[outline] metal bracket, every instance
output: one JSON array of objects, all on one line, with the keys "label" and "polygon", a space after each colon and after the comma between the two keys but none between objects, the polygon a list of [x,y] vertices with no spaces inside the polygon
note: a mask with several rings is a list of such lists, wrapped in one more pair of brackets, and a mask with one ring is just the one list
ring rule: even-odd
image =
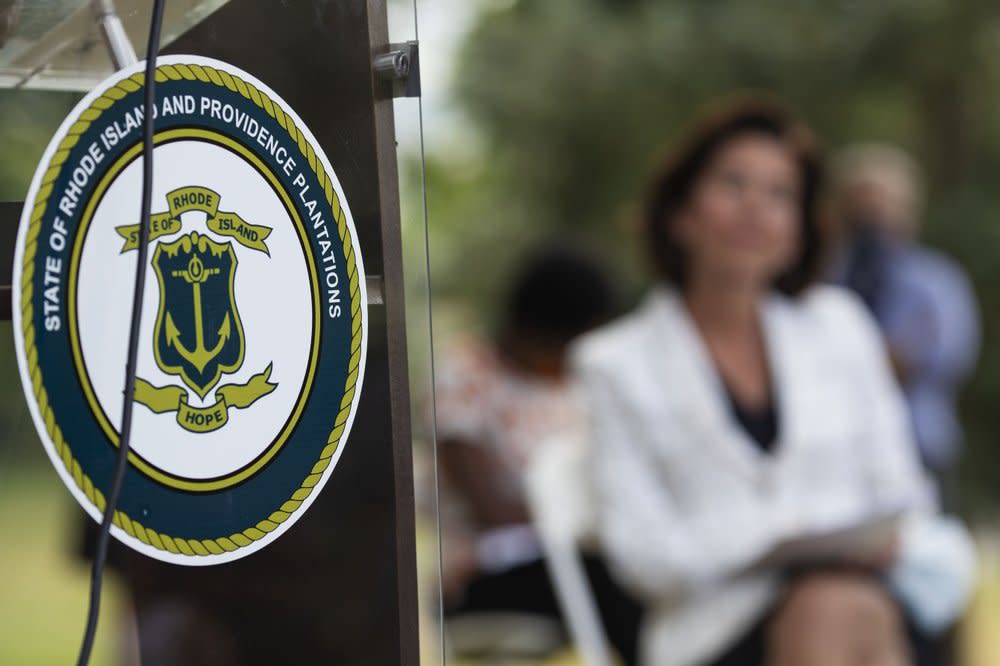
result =
[{"label": "metal bracket", "polygon": [[383,276],[379,275],[368,275],[366,278],[367,306],[380,305],[384,305],[384,285]]},{"label": "metal bracket", "polygon": [[421,91],[419,56],[419,44],[415,40],[402,43],[389,45],[389,50],[376,56],[373,63],[376,76],[381,80],[391,82],[393,87],[393,97],[420,97]]}]

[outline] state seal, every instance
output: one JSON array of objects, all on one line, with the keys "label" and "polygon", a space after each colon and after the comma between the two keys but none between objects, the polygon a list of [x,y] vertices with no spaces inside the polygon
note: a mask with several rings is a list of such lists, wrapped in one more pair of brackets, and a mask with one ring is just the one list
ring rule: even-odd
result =
[{"label": "state seal", "polygon": [[[251,75],[223,62],[176,54],[158,59],[155,116],[153,204],[128,471],[112,529],[113,536],[149,556],[180,564],[205,565],[241,558],[274,540],[301,516],[329,478],[346,444],[361,391],[365,363],[367,323],[364,271],[355,226],[342,188],[324,152],[294,111],[275,93]],[[96,521],[101,518],[119,444],[127,341],[138,244],[142,161],[143,67],[141,63],[116,74],[83,99],[58,130],[44,154],[27,195],[17,241],[13,282],[14,330],[20,372],[33,420],[49,457],[70,491]]]}]

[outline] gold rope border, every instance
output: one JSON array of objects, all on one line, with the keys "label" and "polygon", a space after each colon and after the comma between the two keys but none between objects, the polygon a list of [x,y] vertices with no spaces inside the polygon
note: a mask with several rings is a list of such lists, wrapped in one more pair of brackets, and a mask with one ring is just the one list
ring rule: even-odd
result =
[{"label": "gold rope border", "polygon": [[[333,430],[310,473],[294,493],[264,520],[240,532],[214,539],[187,539],[163,534],[144,526],[121,511],[115,511],[113,523],[131,536],[159,550],[187,556],[217,555],[237,550],[261,539],[287,521],[309,496],[329,466],[344,433],[357,387],[360,370],[363,314],[360,299],[360,284],[351,236],[348,232],[346,217],[332,183],[310,143],[288,115],[264,93],[251,84],[227,72],[207,65],[174,63],[157,66],[156,82],[186,80],[210,83],[237,93],[250,100],[278,122],[297,146],[317,177],[331,207],[343,246],[350,286],[352,326],[351,356],[344,394]],[[46,203],[63,165],[79,138],[102,113],[128,94],[140,90],[144,83],[144,73],[138,73],[122,80],[93,101],[70,128],[52,157],[40,183],[26,236],[21,287],[23,338],[28,370],[39,412],[58,455],[80,490],[103,513],[106,503],[103,493],[95,487],[74,457],[55,419],[38,365],[32,302],[34,263]]]}]

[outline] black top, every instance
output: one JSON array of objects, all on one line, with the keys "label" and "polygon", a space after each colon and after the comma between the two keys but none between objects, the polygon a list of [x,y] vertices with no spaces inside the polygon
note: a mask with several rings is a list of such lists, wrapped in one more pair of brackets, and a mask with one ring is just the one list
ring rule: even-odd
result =
[{"label": "black top", "polygon": [[777,415],[773,399],[769,399],[768,403],[763,407],[755,409],[749,409],[743,406],[727,386],[726,391],[733,416],[755,444],[766,453],[772,452],[778,433]]}]

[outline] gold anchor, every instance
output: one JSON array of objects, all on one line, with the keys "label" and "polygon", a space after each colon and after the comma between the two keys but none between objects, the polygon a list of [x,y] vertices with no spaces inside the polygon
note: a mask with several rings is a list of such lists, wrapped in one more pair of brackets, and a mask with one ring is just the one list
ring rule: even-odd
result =
[{"label": "gold anchor", "polygon": [[194,351],[187,349],[180,340],[180,331],[174,323],[169,312],[166,313],[166,343],[173,346],[181,356],[192,364],[201,373],[209,361],[218,355],[231,333],[230,317],[228,311],[218,331],[218,343],[209,351],[204,345],[203,318],[201,296],[201,286],[209,277],[221,273],[221,268],[206,268],[196,253],[189,261],[186,270],[175,270],[170,274],[174,277],[180,277],[192,286],[193,298],[195,333],[196,338]]}]

